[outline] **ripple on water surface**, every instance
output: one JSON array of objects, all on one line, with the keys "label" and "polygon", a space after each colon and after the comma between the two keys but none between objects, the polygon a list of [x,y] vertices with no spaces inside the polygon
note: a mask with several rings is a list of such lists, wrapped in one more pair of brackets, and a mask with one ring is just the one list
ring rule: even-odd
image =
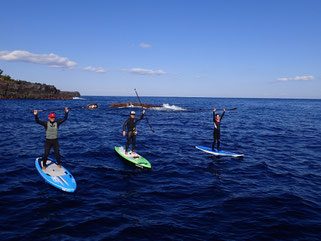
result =
[{"label": "ripple on water surface", "polygon": [[[142,97],[144,102],[164,106],[160,109],[147,110],[147,115],[156,132],[152,133],[144,119],[138,123],[137,151],[151,162],[153,170],[142,170],[127,163],[115,153],[114,146],[126,144],[122,132],[122,126],[129,113],[129,108],[117,109],[108,108],[109,103],[135,101],[134,97],[85,97],[85,99],[53,101],[13,100],[1,100],[0,111],[1,134],[0,139],[0,158],[2,162],[0,185],[1,204],[0,231],[2,240],[37,240],[44,236],[48,240],[88,239],[93,240],[219,240],[319,240],[321,232],[321,173],[320,154],[321,138],[321,104],[319,100],[232,99],[206,98],[180,98]],[[43,154],[45,132],[43,127],[35,123],[31,110],[85,105],[94,102],[99,104],[99,110],[71,110],[67,121],[61,125],[59,133],[61,154],[64,166],[72,173],[77,182],[77,191],[72,194],[62,192],[45,183],[35,169],[34,159]],[[245,158],[215,157],[195,149],[195,145],[211,146],[213,132],[212,107],[221,108],[239,108],[234,111],[227,111],[222,121],[222,149],[244,153]],[[47,112],[40,112],[39,117],[43,120],[47,119]],[[56,111],[58,118],[62,118],[65,113]],[[304,121],[298,118],[305,116]]]}]

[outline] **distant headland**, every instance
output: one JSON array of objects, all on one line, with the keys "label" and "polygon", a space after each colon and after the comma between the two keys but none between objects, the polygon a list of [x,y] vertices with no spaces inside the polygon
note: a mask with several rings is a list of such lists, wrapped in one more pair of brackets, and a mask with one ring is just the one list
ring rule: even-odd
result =
[{"label": "distant headland", "polygon": [[0,99],[71,99],[74,97],[79,97],[80,93],[76,91],[62,91],[56,88],[56,86],[37,83],[33,83],[21,80],[17,80],[13,79],[8,75],[2,75],[3,72],[0,68]]}]

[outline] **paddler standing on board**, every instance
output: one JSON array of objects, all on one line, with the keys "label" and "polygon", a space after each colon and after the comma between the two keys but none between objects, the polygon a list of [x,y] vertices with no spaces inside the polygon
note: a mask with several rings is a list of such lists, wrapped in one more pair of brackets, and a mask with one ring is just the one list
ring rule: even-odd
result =
[{"label": "paddler standing on board", "polygon": [[137,132],[136,127],[136,123],[141,120],[144,117],[145,111],[143,108],[142,115],[141,114],[140,118],[135,118],[136,113],[133,111],[130,112],[130,118],[128,118],[125,122],[123,126],[123,136],[126,136],[126,126],[127,128],[127,141],[125,151],[126,156],[128,153],[128,149],[131,141],[132,143],[132,154],[135,155],[136,155],[135,150],[136,138]]},{"label": "paddler standing on board", "polygon": [[65,109],[65,115],[63,119],[55,121],[55,117],[56,117],[54,113],[50,113],[48,117],[49,121],[40,121],[38,117],[38,111],[34,109],[35,120],[38,124],[43,125],[46,130],[46,134],[45,147],[43,159],[43,165],[42,170],[46,170],[46,163],[51,147],[53,147],[56,157],[57,164],[60,169],[62,167],[60,166],[61,160],[59,149],[58,136],[58,129],[60,125],[61,124],[65,121],[67,120],[69,111],[67,107]]},{"label": "paddler standing on board", "polygon": [[220,148],[220,129],[221,121],[223,117],[225,112],[225,108],[224,107],[223,112],[221,116],[220,115],[215,113],[216,109],[214,107],[213,112],[213,118],[214,126],[213,139],[212,150],[215,151],[215,145],[217,140],[217,150],[221,149]]}]

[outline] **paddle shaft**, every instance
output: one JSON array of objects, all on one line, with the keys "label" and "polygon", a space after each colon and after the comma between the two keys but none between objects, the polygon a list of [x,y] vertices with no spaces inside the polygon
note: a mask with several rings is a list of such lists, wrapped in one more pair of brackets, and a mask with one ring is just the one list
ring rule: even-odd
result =
[{"label": "paddle shaft", "polygon": [[[225,109],[227,111],[232,111],[238,109],[236,108],[233,108],[229,109]],[[220,109],[216,109],[216,111],[224,111],[224,109]],[[202,110],[214,110],[212,109],[199,109]]]},{"label": "paddle shaft", "polygon": [[[52,109],[38,110],[38,112],[53,111],[65,110],[65,108],[59,108],[57,109]],[[86,108],[84,107],[71,107],[67,109],[70,109],[68,110],[73,109],[77,109]]]},{"label": "paddle shaft", "polygon": [[[97,105],[95,104],[89,104],[85,106],[72,107],[68,107],[69,110],[74,109],[79,109],[86,108],[88,109],[90,105]],[[59,108],[55,109],[50,109],[38,110],[38,112],[50,111],[54,111],[65,110],[65,108]],[[33,112],[33,110],[29,111],[32,112]],[[98,106],[97,107],[98,109]]]},{"label": "paddle shaft", "polygon": [[[144,109],[143,105],[137,92],[136,89],[134,89],[137,97],[140,103],[142,108]],[[147,116],[145,117],[149,126],[153,133],[155,132],[148,119]]]}]

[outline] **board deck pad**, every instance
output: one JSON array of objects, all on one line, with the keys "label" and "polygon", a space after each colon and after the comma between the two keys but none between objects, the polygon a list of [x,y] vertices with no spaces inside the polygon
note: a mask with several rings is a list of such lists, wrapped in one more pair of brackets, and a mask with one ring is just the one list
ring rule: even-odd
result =
[{"label": "board deck pad", "polygon": [[214,152],[211,148],[200,146],[194,146],[198,149],[204,152],[218,156],[226,156],[239,157],[243,157],[244,155],[245,154],[240,154],[227,151],[219,150],[215,149]]},{"label": "board deck pad", "polygon": [[130,152],[128,152],[127,156],[125,153],[125,148],[121,146],[115,146],[115,151],[122,157],[128,161],[134,164],[139,167],[151,168],[151,165],[148,160],[147,160],[143,157],[140,155],[136,153],[135,155]]},{"label": "board deck pad", "polygon": [[[47,166],[45,170],[43,170],[43,172],[50,175],[51,176],[59,176],[64,175],[66,174],[64,170],[65,169],[60,168],[59,169],[57,165],[55,165],[57,164],[51,161],[52,160],[47,160]],[[43,167],[43,162],[41,161],[38,162],[42,165],[40,166]]]},{"label": "board deck pad", "polygon": [[47,166],[45,170],[42,170],[43,164],[42,158],[37,158],[35,162],[36,168],[39,173],[45,180],[47,182],[53,186],[63,191],[68,192],[73,192],[75,191],[77,186],[74,178],[62,165],[61,167],[63,168],[59,168],[57,164],[51,160],[49,159],[48,159],[46,164]]}]

